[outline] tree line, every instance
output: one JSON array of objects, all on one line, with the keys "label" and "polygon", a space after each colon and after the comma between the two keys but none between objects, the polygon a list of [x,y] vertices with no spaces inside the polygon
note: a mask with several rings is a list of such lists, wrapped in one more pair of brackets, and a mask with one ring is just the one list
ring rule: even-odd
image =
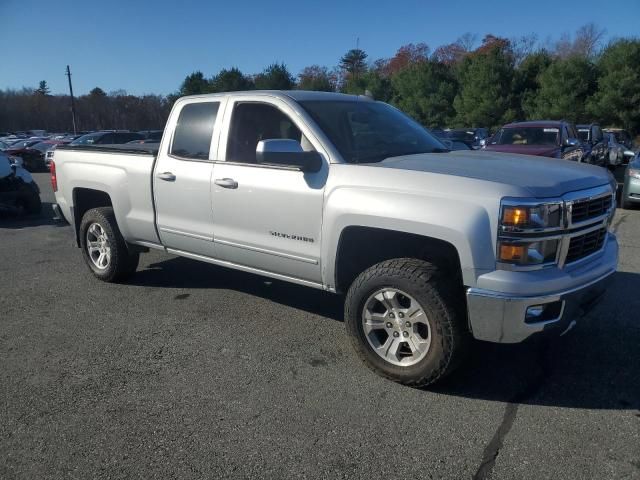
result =
[{"label": "tree line", "polygon": [[[312,65],[305,68],[295,77],[282,62],[271,64],[258,74],[248,75],[235,68],[224,69],[209,78],[197,70],[186,77],[177,92],[165,97],[152,95],[137,97],[120,91],[107,94],[98,87],[77,99],[78,118],[82,129],[117,128],[141,129],[161,128],[175,99],[184,95],[257,89],[301,89],[371,95],[375,98],[396,105],[427,127],[496,127],[511,121],[534,119],[565,119],[576,123],[597,121],[604,125],[624,128],[640,134],[640,38],[617,38],[604,45],[604,31],[589,23],[571,35],[565,34],[556,41],[539,42],[534,34],[510,39],[488,34],[481,38],[467,33],[452,43],[432,49],[424,43],[401,46],[393,57],[370,61],[367,52],[358,48],[349,50],[335,67]],[[42,127],[51,130],[69,130],[69,98],[63,95],[50,96],[43,81],[37,90],[0,91],[0,131]]]}]

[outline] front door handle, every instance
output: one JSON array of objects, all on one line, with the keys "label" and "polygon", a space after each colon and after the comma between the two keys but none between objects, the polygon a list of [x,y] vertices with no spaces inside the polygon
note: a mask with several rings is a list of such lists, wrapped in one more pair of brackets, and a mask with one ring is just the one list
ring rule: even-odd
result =
[{"label": "front door handle", "polygon": [[238,182],[231,178],[224,178],[220,179],[216,179],[214,182],[215,184],[224,188],[235,189],[239,188],[238,187]]},{"label": "front door handle", "polygon": [[157,176],[159,179],[167,181],[174,181],[176,180],[176,176],[171,172],[162,172],[164,173],[159,173]]}]

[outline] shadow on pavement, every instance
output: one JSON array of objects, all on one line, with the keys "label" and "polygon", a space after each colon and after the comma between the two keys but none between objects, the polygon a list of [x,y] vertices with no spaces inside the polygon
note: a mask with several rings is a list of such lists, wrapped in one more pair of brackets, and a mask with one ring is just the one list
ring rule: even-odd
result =
[{"label": "shadow on pavement", "polygon": [[442,384],[429,390],[443,394],[506,402],[574,408],[640,410],[640,355],[637,350],[640,345],[640,274],[619,272],[612,278],[612,283],[602,302],[578,322],[577,326],[564,337],[534,340],[520,345],[501,345],[477,342],[469,362],[463,368]]},{"label": "shadow on pavement", "polygon": [[0,229],[7,228],[14,229],[18,229],[45,225],[64,226],[64,224],[53,220],[54,215],[51,203],[42,202],[42,210],[39,214],[19,216],[4,214],[0,214]]},{"label": "shadow on pavement", "polygon": [[[532,340],[523,344],[505,345],[475,342],[471,356],[463,367],[442,383],[427,390],[435,393],[511,403],[537,404],[571,408],[640,410],[640,321],[640,274],[619,272],[612,277],[612,284],[603,300],[564,337]],[[343,297],[326,292],[178,257],[150,265],[148,269],[139,272],[130,280],[130,284],[149,287],[227,289],[243,292],[338,321],[343,321]]]},{"label": "shadow on pavement", "polygon": [[147,269],[139,271],[126,283],[142,286],[172,288],[215,289],[226,289],[238,291],[270,300],[277,303],[292,307],[339,321],[343,321],[343,297],[331,293],[307,287],[235,270],[179,257],[175,257],[167,260],[152,264]]}]

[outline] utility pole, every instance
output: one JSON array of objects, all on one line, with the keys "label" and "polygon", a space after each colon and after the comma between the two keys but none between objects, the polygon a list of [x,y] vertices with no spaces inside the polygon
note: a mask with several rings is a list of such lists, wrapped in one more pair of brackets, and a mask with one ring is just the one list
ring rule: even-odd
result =
[{"label": "utility pole", "polygon": [[69,65],[67,65],[66,72],[66,76],[68,76],[69,90],[70,91],[71,105],[72,118],[73,130],[74,135],[77,134],[75,104],[72,86],[71,78],[71,74]]}]

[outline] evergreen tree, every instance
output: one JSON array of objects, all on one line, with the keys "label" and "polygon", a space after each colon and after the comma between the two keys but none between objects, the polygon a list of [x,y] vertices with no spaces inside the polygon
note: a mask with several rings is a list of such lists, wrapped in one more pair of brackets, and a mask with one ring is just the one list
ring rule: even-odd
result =
[{"label": "evergreen tree", "polygon": [[46,96],[50,94],[50,90],[45,80],[43,80],[39,82],[39,86],[35,91],[36,93],[41,95]]},{"label": "evergreen tree", "polygon": [[255,86],[257,89],[268,90],[289,90],[295,88],[295,80],[284,63],[275,63],[270,65],[261,73],[257,75],[254,80]]},{"label": "evergreen tree", "polygon": [[221,70],[211,81],[211,91],[218,92],[225,92],[250,90],[254,88],[254,85],[252,80],[244,75],[238,68],[232,67],[234,68]]},{"label": "evergreen tree", "polygon": [[607,123],[635,131],[640,130],[640,39],[623,39],[611,43],[603,52],[597,63],[598,69],[600,73],[597,82],[597,90],[588,103],[588,110],[596,118]]},{"label": "evergreen tree", "polygon": [[456,122],[459,126],[474,127],[497,127],[514,114],[508,114],[512,101],[510,95],[514,72],[513,59],[508,50],[502,42],[496,42],[495,46],[488,48],[483,44],[481,52],[467,55],[462,61],[459,67],[459,85],[460,89],[454,100],[454,105],[456,112]]},{"label": "evergreen tree", "polygon": [[586,110],[586,103],[589,96],[594,92],[596,83],[594,66],[585,58],[577,56],[573,56],[565,60],[559,59],[554,61],[539,77],[540,87],[534,101],[532,110],[527,113],[530,118],[558,119],[564,119],[577,123],[590,120]]},{"label": "evergreen tree", "polygon": [[444,63],[433,61],[425,61],[404,69],[392,77],[392,83],[394,91],[393,103],[424,125],[428,127],[444,127],[448,125],[454,116],[453,102],[457,89],[456,81],[450,67]]}]

